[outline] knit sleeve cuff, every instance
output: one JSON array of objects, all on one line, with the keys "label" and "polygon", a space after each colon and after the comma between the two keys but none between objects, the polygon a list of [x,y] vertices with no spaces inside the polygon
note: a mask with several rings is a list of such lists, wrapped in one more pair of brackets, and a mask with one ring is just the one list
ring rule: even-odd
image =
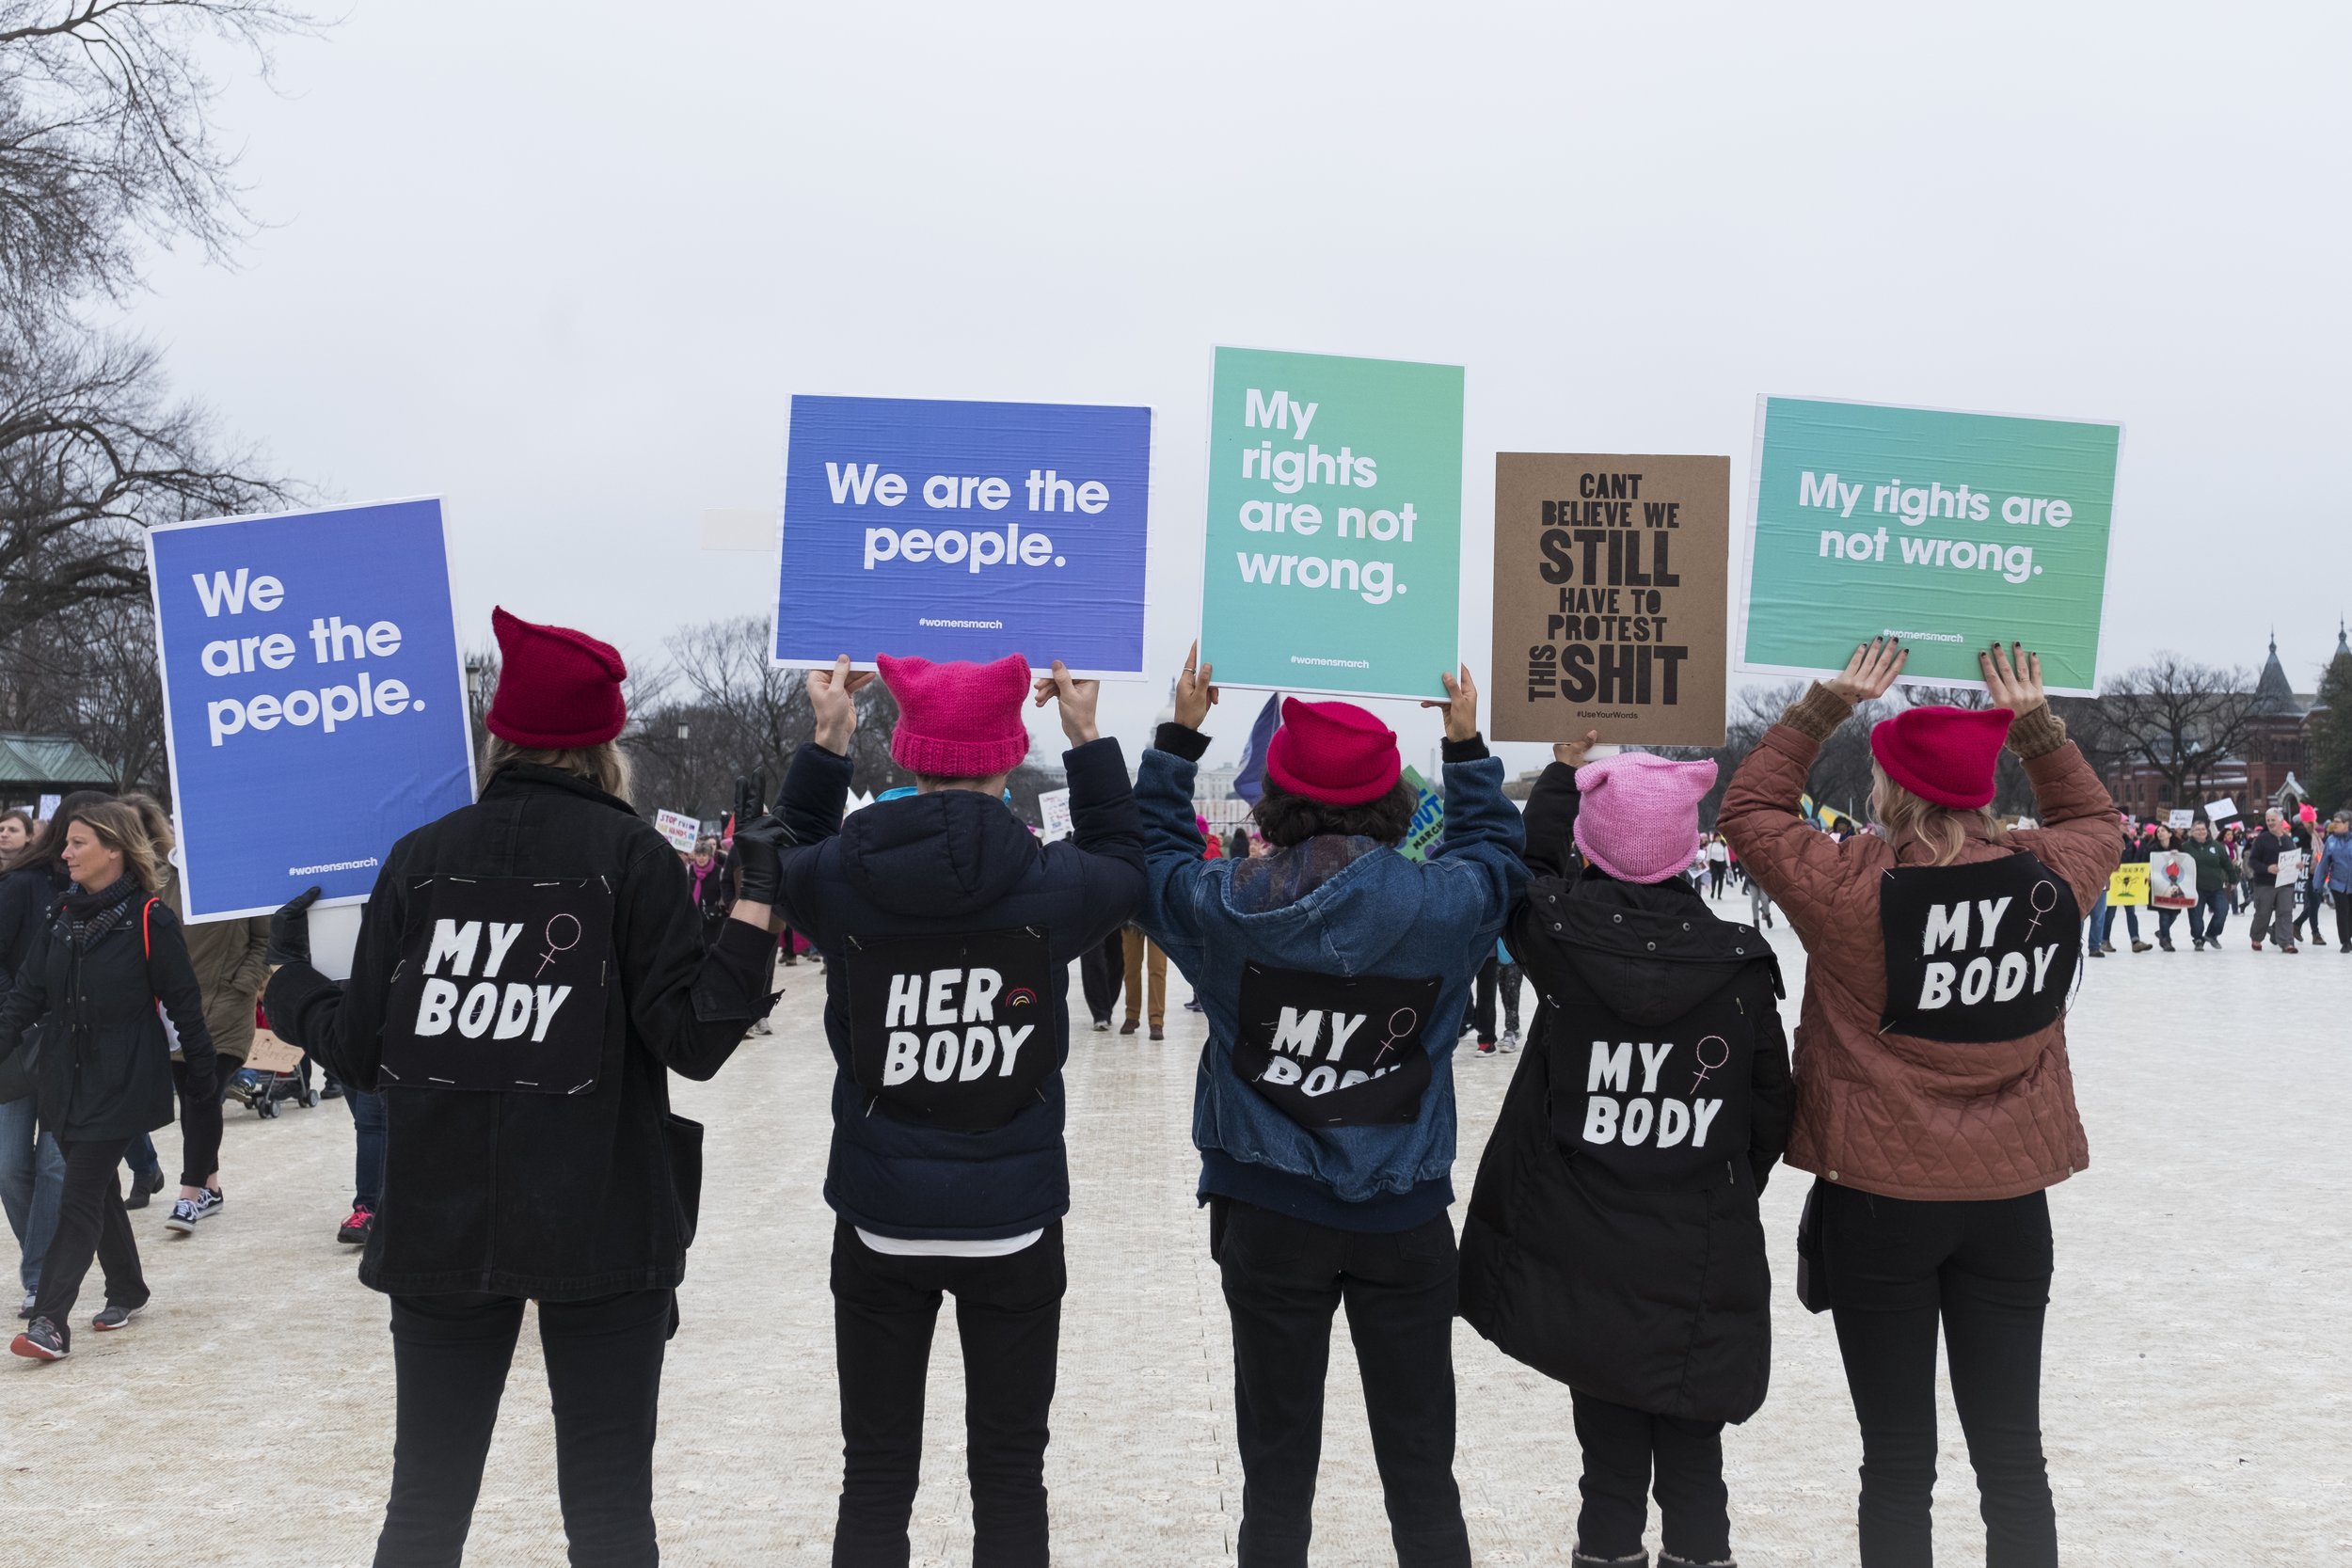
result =
[{"label": "knit sleeve cuff", "polygon": [[1785,711],[1779,721],[1817,742],[1824,741],[1852,715],[1852,705],[1817,681],[1812,683],[1804,694]]},{"label": "knit sleeve cuff", "polygon": [[1475,734],[1461,741],[1447,739],[1441,743],[1441,763],[1447,765],[1472,762],[1484,759],[1490,754],[1482,735]]},{"label": "knit sleeve cuff", "polygon": [[1156,749],[1197,763],[1209,747],[1210,737],[1203,733],[1186,725],[1171,721],[1160,724],[1156,729],[1153,744]]},{"label": "knit sleeve cuff", "polygon": [[2046,704],[2019,715],[2011,724],[2006,743],[2022,759],[2032,759],[2054,752],[2066,743],[2068,736],[2065,722]]}]

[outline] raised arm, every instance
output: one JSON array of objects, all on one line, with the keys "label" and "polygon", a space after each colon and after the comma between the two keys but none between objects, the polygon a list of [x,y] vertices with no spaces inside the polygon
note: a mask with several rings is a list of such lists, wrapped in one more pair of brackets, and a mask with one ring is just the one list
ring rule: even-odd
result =
[{"label": "raised arm", "polygon": [[2088,910],[2106,884],[2124,853],[2111,798],[2079,749],[2068,738],[2064,722],[2047,705],[2037,655],[1996,646],[1979,657],[1994,702],[2016,713],[2005,743],[2020,757],[2034,790],[2041,829],[2016,834],[2018,840],[2068,880],[2079,906]]},{"label": "raised arm", "polygon": [[1523,812],[1524,858],[1530,870],[1538,877],[1564,878],[1573,873],[1580,860],[1573,842],[1573,826],[1581,806],[1581,793],[1575,776],[1599,737],[1597,730],[1588,730],[1581,741],[1556,743],[1553,762],[1541,773]]}]

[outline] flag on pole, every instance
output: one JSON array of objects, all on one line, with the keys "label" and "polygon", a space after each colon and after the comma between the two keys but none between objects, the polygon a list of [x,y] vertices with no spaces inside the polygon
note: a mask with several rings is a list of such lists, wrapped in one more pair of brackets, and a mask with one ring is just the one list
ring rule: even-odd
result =
[{"label": "flag on pole", "polygon": [[1269,694],[1245,742],[1232,787],[1235,796],[1255,805],[1263,795],[1266,753],[1272,738],[1280,724],[1281,693],[1278,691]]}]

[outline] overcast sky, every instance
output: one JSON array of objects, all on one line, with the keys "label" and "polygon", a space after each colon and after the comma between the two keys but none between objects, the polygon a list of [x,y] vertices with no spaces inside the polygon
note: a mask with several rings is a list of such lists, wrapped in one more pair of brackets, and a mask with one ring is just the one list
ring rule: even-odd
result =
[{"label": "overcast sky", "polygon": [[[447,498],[469,640],[486,641],[490,605],[600,632],[644,659],[679,623],[768,609],[772,563],[699,548],[706,510],[775,507],[792,392],[1144,404],[1155,409],[1149,684],[1105,697],[1106,726],[1139,746],[1197,617],[1210,349],[1217,342],[1453,362],[1468,367],[1462,647],[1485,678],[1495,450],[1728,452],[1740,526],[1758,391],[2117,420],[2126,424],[2103,672],[2168,646],[2213,662],[2256,664],[2274,623],[2291,677],[2309,690],[2352,601],[2344,468],[2352,411],[2352,95],[2344,90],[2352,13],[2341,6],[1653,7],[641,5],[357,0],[327,40],[281,47],[279,92],[241,85],[224,100],[263,232],[234,272],[167,258],[134,312],[178,380],[281,470],[346,501],[436,493]],[[1409,759],[1435,743],[1435,720],[1394,706]],[[1244,692],[1214,726],[1228,757],[1258,699]]]}]

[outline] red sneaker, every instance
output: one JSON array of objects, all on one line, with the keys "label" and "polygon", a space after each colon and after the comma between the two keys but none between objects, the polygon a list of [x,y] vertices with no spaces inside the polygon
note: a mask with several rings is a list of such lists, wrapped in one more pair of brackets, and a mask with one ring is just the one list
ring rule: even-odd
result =
[{"label": "red sneaker", "polygon": [[373,1217],[373,1210],[365,1204],[358,1204],[339,1228],[337,1240],[344,1244],[365,1244],[372,1231]]}]

